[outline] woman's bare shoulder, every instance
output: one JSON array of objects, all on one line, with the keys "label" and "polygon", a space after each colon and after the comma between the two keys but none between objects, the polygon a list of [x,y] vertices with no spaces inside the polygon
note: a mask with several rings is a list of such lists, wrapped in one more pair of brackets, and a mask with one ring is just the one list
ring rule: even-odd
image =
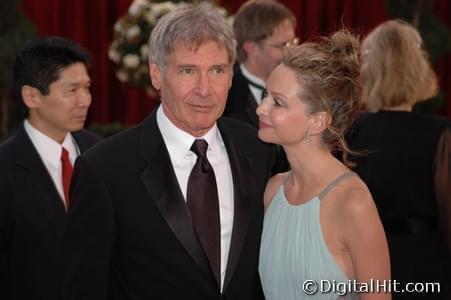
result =
[{"label": "woman's bare shoulder", "polygon": [[289,174],[289,172],[284,172],[286,173],[279,173],[270,178],[267,183],[264,195],[264,202],[265,210],[268,208],[272,200],[276,194],[280,187],[284,183],[286,179]]},{"label": "woman's bare shoulder", "polygon": [[333,210],[336,214],[334,219],[338,221],[337,226],[341,228],[343,233],[347,232],[347,233],[359,231],[356,228],[366,228],[367,233],[376,227],[381,226],[377,208],[372,197],[370,192],[364,182],[358,177],[354,177],[342,185],[336,191],[335,195],[335,200],[333,204]]}]

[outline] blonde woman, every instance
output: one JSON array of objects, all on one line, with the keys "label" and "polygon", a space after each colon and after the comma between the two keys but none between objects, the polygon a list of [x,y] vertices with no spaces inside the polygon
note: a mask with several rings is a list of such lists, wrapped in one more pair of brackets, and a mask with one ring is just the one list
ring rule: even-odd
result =
[{"label": "blonde woman", "polygon": [[380,213],[383,224],[387,233],[390,250],[393,279],[397,279],[402,285],[409,282],[435,282],[441,285],[441,293],[436,292],[409,294],[397,294],[395,299],[437,299],[450,299],[451,273],[450,252],[446,245],[446,239],[451,246],[451,185],[450,178],[451,138],[449,121],[441,118],[421,115],[411,111],[415,103],[437,95],[437,78],[424,51],[420,34],[412,25],[400,20],[392,20],[383,23],[374,29],[362,42],[362,66],[361,75],[363,87],[363,101],[370,112],[361,113],[350,137],[349,141],[353,149],[369,151],[367,156],[358,157],[357,172],[369,187]]}]

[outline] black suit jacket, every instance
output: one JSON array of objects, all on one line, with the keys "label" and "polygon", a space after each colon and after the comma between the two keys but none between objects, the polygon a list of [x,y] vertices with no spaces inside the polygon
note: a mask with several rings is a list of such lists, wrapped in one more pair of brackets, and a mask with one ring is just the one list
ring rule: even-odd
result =
[{"label": "black suit jacket", "polygon": [[227,102],[226,107],[224,112],[224,116],[236,119],[251,125],[256,128],[260,127],[259,126],[258,115],[257,117],[256,110],[258,105],[249,87],[247,80],[242,73],[238,65],[234,71],[231,88],[230,88]]},{"label": "black suit jacket", "polygon": [[193,229],[191,218],[171,164],[169,155],[156,122],[156,114],[154,113],[140,125],[106,140],[82,156],[77,162],[75,173],[71,208],[67,225],[64,246],[64,257],[66,274],[63,299],[160,299],[263,299],[257,268],[263,215],[263,191],[269,175],[273,149],[257,140],[255,129],[234,120],[223,118],[217,123],[226,146],[232,170],[234,187],[234,224],[223,295],[219,291],[205,255]]},{"label": "black suit jacket", "polygon": [[[58,299],[57,292],[61,276],[59,261],[61,242],[66,213],[64,205],[45,166],[22,125],[14,136],[0,146],[0,299],[36,299],[49,300]],[[82,131],[73,134],[81,152],[85,151],[97,141],[99,137],[86,131]]]},{"label": "black suit jacket", "polygon": [[[407,282],[441,282],[441,293],[425,293],[412,295],[399,293],[393,295],[393,299],[451,299],[451,257],[444,236],[449,236],[449,210],[451,198],[450,192],[449,149],[438,151],[441,135],[449,135],[451,125],[449,121],[441,118],[402,111],[380,111],[376,113],[361,113],[348,137],[350,147],[354,150],[367,150],[367,155],[354,157],[357,163],[356,171],[368,187],[372,194],[387,235],[391,261],[392,278],[403,284]],[[443,202],[438,199],[435,190],[434,177],[439,169],[444,170],[445,189]],[[441,230],[440,217],[443,212],[444,216],[445,233]],[[444,158],[440,163],[438,153],[446,153]],[[448,140],[444,145],[451,145]]]}]

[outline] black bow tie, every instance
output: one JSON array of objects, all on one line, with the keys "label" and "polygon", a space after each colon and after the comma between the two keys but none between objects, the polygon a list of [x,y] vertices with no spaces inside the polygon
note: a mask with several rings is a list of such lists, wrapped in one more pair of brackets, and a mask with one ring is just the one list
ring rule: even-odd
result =
[{"label": "black bow tie", "polygon": [[248,84],[260,90],[264,90],[265,88],[265,87],[252,81],[246,77],[245,78]]}]

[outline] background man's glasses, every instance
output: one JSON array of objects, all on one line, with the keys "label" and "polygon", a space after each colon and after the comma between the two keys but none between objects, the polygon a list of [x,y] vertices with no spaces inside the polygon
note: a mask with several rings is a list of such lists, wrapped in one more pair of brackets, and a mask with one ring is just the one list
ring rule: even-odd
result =
[{"label": "background man's glasses", "polygon": [[289,41],[279,44],[273,44],[261,42],[261,44],[269,46],[274,48],[281,49],[287,48],[292,46],[295,45],[299,45],[300,43],[300,38],[296,37],[293,40]]}]

